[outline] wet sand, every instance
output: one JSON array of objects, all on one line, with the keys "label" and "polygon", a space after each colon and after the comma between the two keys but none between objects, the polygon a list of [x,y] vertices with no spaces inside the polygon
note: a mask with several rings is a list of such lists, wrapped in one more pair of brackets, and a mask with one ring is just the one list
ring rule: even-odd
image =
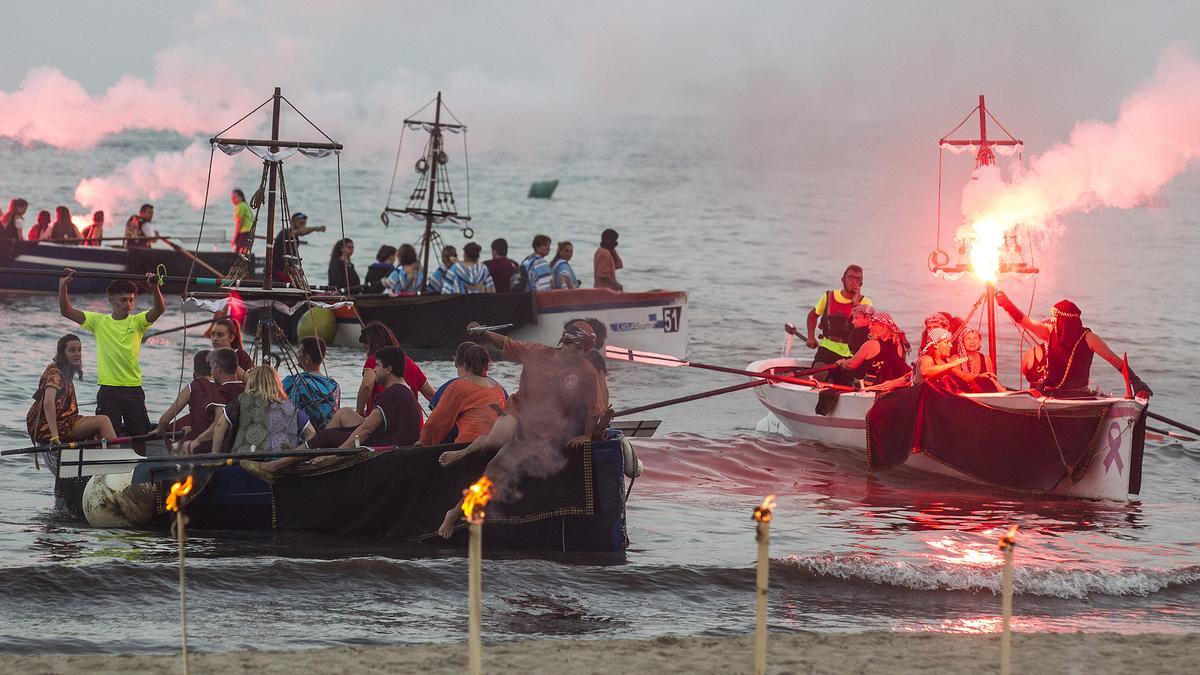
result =
[{"label": "wet sand", "polygon": [[[976,674],[998,670],[999,644],[997,635],[875,632],[855,634],[792,634],[771,636],[768,671],[782,673],[896,673],[923,672]],[[753,671],[752,635],[733,637],[663,637],[645,640],[560,640],[520,641],[485,644],[484,670],[493,672],[559,673],[678,672],[701,673],[740,673]],[[1013,672],[1133,673],[1138,672],[1172,673],[1193,672],[1200,653],[1200,634],[1173,635],[1151,634],[1134,635],[1061,633],[1015,635]],[[320,673],[393,672],[463,673],[468,668],[464,643],[387,646],[349,646],[297,651],[238,651],[190,655],[191,673]],[[0,656],[0,671],[30,673],[163,673],[180,671],[180,655],[79,655]]]}]

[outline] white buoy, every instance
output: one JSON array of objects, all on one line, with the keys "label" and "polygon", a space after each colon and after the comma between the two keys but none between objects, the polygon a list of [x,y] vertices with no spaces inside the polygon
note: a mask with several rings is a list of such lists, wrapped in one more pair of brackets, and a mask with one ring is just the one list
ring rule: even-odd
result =
[{"label": "white buoy", "polygon": [[90,526],[105,528],[123,528],[147,526],[155,519],[156,511],[152,484],[132,485],[132,472],[93,475],[85,487],[82,499],[82,505],[85,518]]}]

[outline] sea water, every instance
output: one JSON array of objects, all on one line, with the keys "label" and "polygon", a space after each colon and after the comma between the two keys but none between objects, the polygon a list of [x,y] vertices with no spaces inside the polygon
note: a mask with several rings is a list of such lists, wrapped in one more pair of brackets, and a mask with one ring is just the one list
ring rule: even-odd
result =
[{"label": "sea water", "polygon": [[[1001,533],[1012,521],[1022,524],[1016,556],[1015,627],[1027,631],[1191,632],[1200,629],[1199,444],[1149,441],[1141,496],[1127,503],[1024,497],[899,470],[871,473],[860,455],[753,431],[764,411],[748,391],[646,413],[663,421],[658,437],[636,444],[647,467],[627,502],[630,546],[625,555],[497,554],[484,563],[484,634],[490,639],[744,633],[753,624],[754,507],[767,492],[779,495],[772,535],[770,625],[780,631],[997,631]],[[779,352],[785,320],[801,326],[808,309],[851,262],[866,267],[865,293],[917,337],[923,316],[938,309],[965,315],[981,290],[977,282],[934,279],[924,262],[936,242],[936,165],[931,143],[943,129],[915,126],[907,140],[896,144],[894,130],[856,125],[784,143],[686,118],[605,119],[542,148],[514,148],[495,141],[471,158],[471,205],[476,242],[504,236],[519,260],[537,232],[574,242],[576,270],[590,284],[590,257],[604,227],[619,230],[625,288],[688,290],[693,361],[738,367]],[[281,533],[193,533],[187,541],[190,643],[202,650],[464,640],[467,565],[460,550],[404,543]],[[0,468],[0,652],[171,651],[178,641],[176,547],[166,533],[93,529],[53,511],[51,479],[27,457],[6,457]],[[1200,322],[1193,263],[1200,251],[1198,180],[1187,174],[1170,184],[1157,209],[1069,215],[1033,262],[1043,270],[1036,281],[1002,281],[1011,296],[1041,317],[1056,300],[1069,296],[1083,308],[1084,318],[1155,390],[1152,409],[1195,424],[1200,418],[1193,377]],[[189,141],[170,134],[125,133],[86,153],[0,143],[0,200],[23,195],[35,211],[73,202],[74,184],[145,153],[184,148]],[[58,336],[80,330],[60,315],[51,296],[0,298],[0,446],[25,446],[24,414]],[[379,245],[416,241],[419,224],[394,217],[386,229],[378,219],[387,195],[392,159],[349,149],[341,156],[342,210],[361,275]],[[296,158],[288,164],[289,204],[329,230],[309,237],[302,251],[311,281],[322,282],[331,246],[341,236],[336,163]],[[617,408],[737,383],[737,378],[692,369],[612,364],[609,384]],[[172,400],[203,338],[177,333],[147,342],[141,358],[152,419]],[[197,236],[202,214],[169,195],[154,199],[159,230],[186,239]],[[363,353],[333,347],[328,362],[348,401],[357,385]],[[205,219],[205,238],[233,226],[227,195],[214,193]],[[95,397],[94,342],[84,334],[85,374],[77,393],[86,413]],[[1001,378],[1014,384],[1017,341],[1002,313]],[[259,170],[250,161],[218,155],[215,161],[237,162],[238,187],[253,193]],[[1097,358],[1093,381],[1111,392],[1124,387],[1116,372]],[[529,182],[560,179],[553,201],[526,199]],[[955,200],[946,198],[941,246],[952,251]],[[434,383],[453,376],[450,362],[421,362]],[[464,172],[451,155],[459,206],[466,204]],[[174,302],[158,326],[180,326],[182,313]],[[515,387],[517,369],[500,363],[493,373]],[[79,308],[104,312],[103,297],[79,297]],[[404,195],[413,177],[402,165],[396,194]],[[462,251],[463,235],[450,226],[441,234]],[[129,213],[109,213],[111,233]],[[960,168],[950,189],[968,179]]]}]

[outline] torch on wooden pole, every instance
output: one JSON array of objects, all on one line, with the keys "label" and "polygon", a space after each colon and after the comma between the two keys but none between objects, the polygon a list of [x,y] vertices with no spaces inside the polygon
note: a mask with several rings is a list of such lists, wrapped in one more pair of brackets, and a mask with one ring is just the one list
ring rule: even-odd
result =
[{"label": "torch on wooden pole", "polygon": [[755,640],[755,675],[764,675],[766,671],[767,637],[768,584],[769,568],[769,533],[773,510],[776,504],[774,495],[768,495],[759,506],[754,509],[753,517],[756,522],[757,562],[756,575],[756,617]]},{"label": "torch on wooden pole", "polygon": [[486,475],[463,492],[463,516],[468,524],[469,538],[468,549],[469,567],[468,584],[469,606],[468,643],[468,665],[470,675],[478,675],[482,674],[481,653],[481,591],[482,525],[485,514],[483,508],[491,497],[492,482]]},{"label": "torch on wooden pole", "polygon": [[1004,560],[1002,576],[1002,622],[1000,671],[1001,675],[1009,675],[1011,671],[1011,624],[1013,581],[1013,562],[1015,543],[1015,536],[1020,526],[1014,524],[1009,529],[999,540],[999,548],[1004,554]]},{"label": "torch on wooden pole", "polygon": [[184,499],[191,491],[193,484],[193,479],[190,474],[183,482],[176,481],[172,486],[170,492],[165,501],[165,506],[167,510],[176,512],[176,526],[178,542],[180,617],[182,670],[185,675],[189,674],[187,638],[187,602],[185,578],[185,521],[183,511]]}]

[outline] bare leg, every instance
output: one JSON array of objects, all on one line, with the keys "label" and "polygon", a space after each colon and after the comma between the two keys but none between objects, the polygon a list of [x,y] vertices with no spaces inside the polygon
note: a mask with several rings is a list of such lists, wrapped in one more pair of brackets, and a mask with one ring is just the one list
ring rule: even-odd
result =
[{"label": "bare leg", "polygon": [[98,436],[110,441],[115,440],[117,436],[110,420],[107,416],[100,415],[83,417],[78,420],[72,430],[64,440],[74,441],[85,440]]},{"label": "bare leg", "polygon": [[461,507],[462,501],[460,500],[454,507],[447,512],[443,522],[436,533],[445,539],[449,539],[452,535],[459,519],[461,518],[463,512]]},{"label": "bare leg", "polygon": [[337,410],[326,425],[326,428],[336,428],[357,427],[365,420],[354,409],[344,407]]},{"label": "bare leg", "polygon": [[517,429],[517,423],[516,418],[510,415],[504,415],[499,418],[489,433],[475,439],[465,448],[461,450],[444,452],[439,457],[438,461],[443,466],[447,466],[473,453],[500,448],[512,439]]}]

